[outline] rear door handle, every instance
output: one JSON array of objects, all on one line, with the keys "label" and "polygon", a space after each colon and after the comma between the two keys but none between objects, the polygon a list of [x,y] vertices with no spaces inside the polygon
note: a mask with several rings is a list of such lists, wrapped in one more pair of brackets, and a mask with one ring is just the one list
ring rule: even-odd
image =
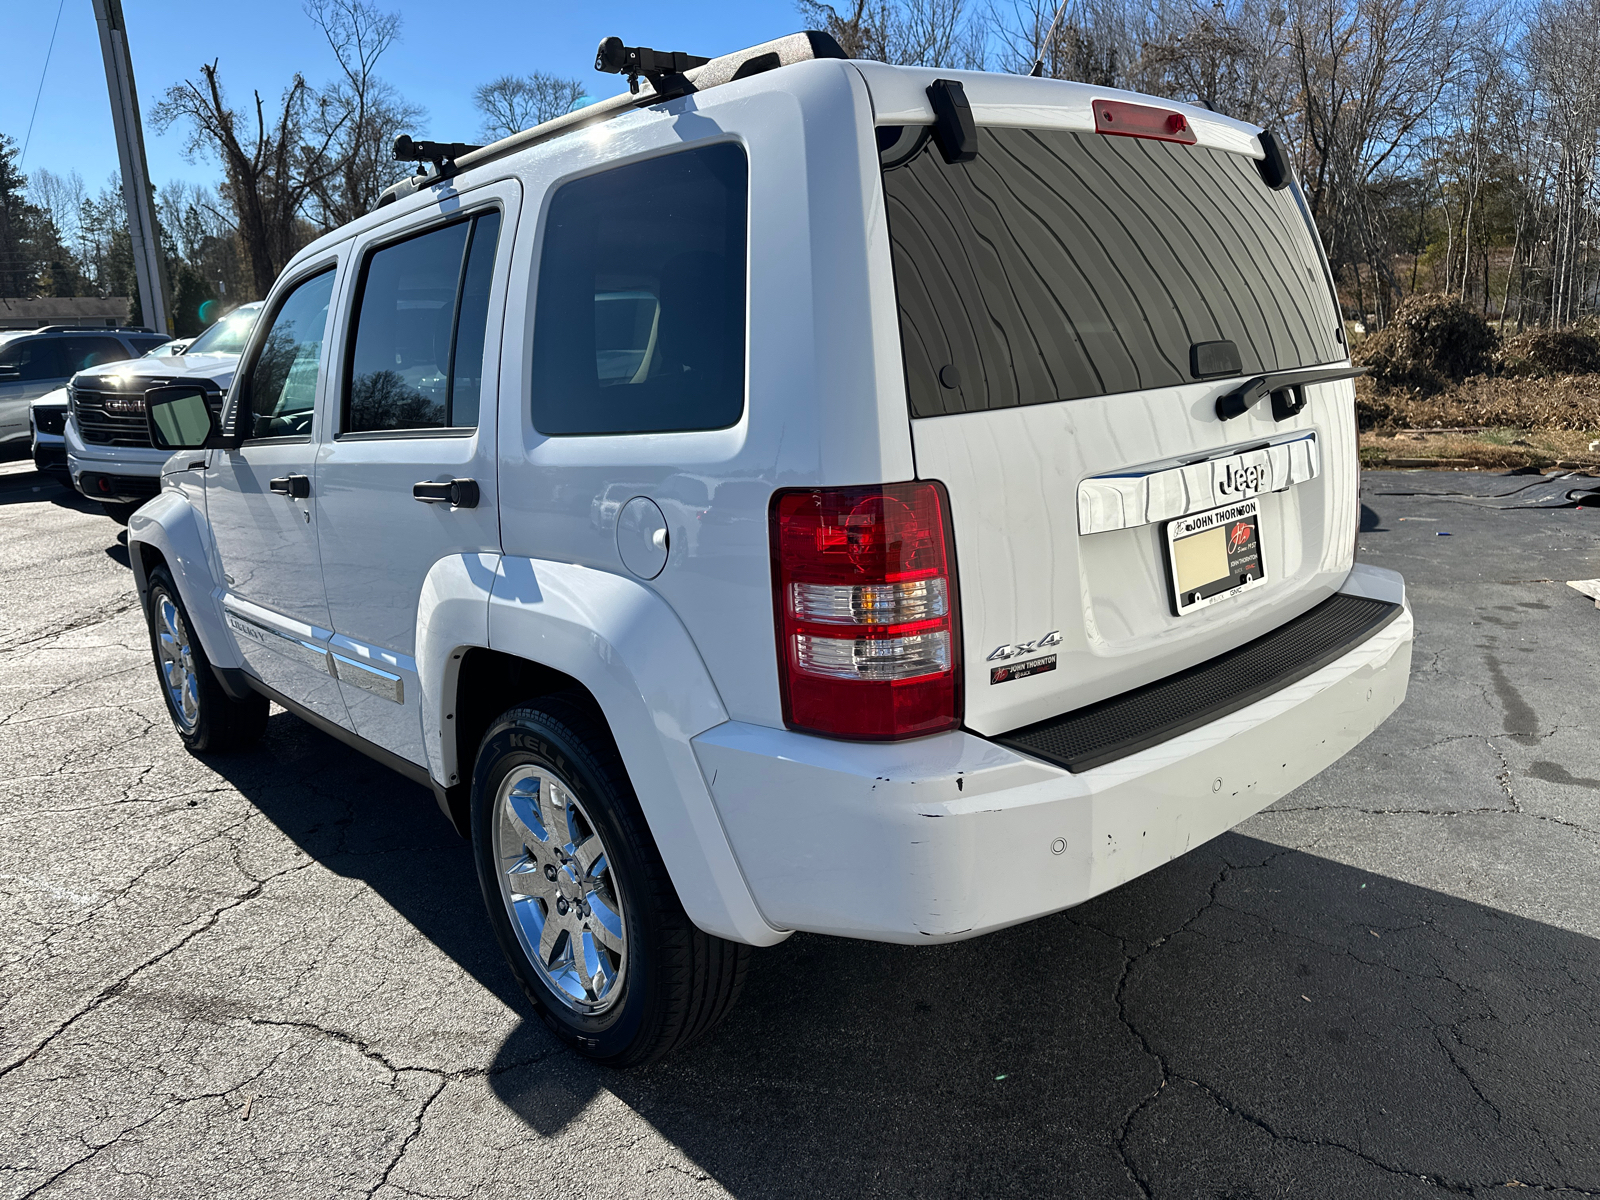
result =
[{"label": "rear door handle", "polygon": [[480,497],[479,487],[474,479],[462,478],[443,482],[424,481],[416,483],[413,488],[413,497],[417,500],[428,503],[447,503],[454,508],[476,508]]},{"label": "rear door handle", "polygon": [[310,493],[310,481],[308,476],[296,474],[269,480],[269,487],[272,492],[294,498],[307,498]]}]

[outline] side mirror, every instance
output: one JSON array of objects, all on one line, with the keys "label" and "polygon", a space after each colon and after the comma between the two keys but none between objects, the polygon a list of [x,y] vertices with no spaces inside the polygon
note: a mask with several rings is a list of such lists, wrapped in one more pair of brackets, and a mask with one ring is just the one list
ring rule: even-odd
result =
[{"label": "side mirror", "polygon": [[152,444],[157,449],[178,450],[202,449],[215,444],[217,432],[216,423],[204,390],[193,386],[178,385],[151,389],[146,394],[147,421]]}]

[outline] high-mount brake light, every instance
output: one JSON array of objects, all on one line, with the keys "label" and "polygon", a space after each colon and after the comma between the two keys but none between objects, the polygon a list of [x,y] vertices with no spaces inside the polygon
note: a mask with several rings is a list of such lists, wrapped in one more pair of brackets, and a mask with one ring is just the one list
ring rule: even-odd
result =
[{"label": "high-mount brake light", "polygon": [[1184,115],[1173,110],[1122,101],[1097,99],[1092,102],[1096,129],[1101,134],[1127,136],[1175,142],[1194,145],[1197,139],[1192,126]]},{"label": "high-mount brake light", "polygon": [[919,736],[958,727],[961,719],[960,645],[948,498],[942,483],[911,482],[851,488],[779,490],[771,509],[775,609],[784,718],[789,726],[836,737],[881,740]]}]

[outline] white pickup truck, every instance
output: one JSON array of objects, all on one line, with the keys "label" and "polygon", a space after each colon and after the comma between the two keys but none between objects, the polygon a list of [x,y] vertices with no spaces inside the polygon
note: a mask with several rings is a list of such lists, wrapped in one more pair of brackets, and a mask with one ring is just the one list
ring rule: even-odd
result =
[{"label": "white pickup truck", "polygon": [[162,683],[178,733],[197,752],[245,747],[263,732],[270,700],[427,787],[474,848],[491,923],[523,989],[552,1028],[582,1053],[617,1066],[649,1061],[711,1028],[735,1000],[750,952],[799,930],[920,945],[971,937],[1080,904],[1214,837],[1307,780],[1365,738],[1405,697],[1413,624],[1399,576],[1355,564],[1359,476],[1350,364],[1326,265],[1284,151],[1269,133],[1194,107],[1067,82],[846,61],[825,35],[801,34],[708,62],[623,48],[639,89],[484,148],[434,147],[435,166],[295,257],[267,299],[220,418],[182,382],[147,394],[151,439],[170,450],[161,493],[132,517],[129,544]]}]

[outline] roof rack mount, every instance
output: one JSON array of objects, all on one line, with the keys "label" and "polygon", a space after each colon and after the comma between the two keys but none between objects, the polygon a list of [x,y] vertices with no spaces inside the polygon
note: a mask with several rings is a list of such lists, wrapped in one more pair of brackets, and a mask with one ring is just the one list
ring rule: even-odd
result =
[{"label": "roof rack mount", "polygon": [[642,74],[650,83],[658,100],[674,98],[696,90],[693,84],[683,76],[685,71],[708,64],[712,59],[679,51],[658,51],[648,47],[626,47],[619,37],[611,36],[599,42],[595,63],[596,71],[627,76],[631,93],[636,95],[640,92],[639,78]]}]

